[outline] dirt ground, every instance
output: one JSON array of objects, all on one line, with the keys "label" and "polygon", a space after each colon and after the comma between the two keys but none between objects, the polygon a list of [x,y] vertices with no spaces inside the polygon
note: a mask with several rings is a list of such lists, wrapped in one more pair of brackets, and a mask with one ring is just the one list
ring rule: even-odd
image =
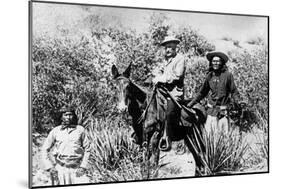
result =
[{"label": "dirt ground", "polygon": [[167,178],[186,177],[191,177],[195,176],[195,163],[194,159],[192,155],[185,146],[183,147],[179,147],[179,145],[182,146],[184,145],[183,139],[182,141],[176,142],[172,142],[172,147],[171,151],[167,152],[160,152],[160,165],[166,165],[159,169],[158,177],[161,178]]}]

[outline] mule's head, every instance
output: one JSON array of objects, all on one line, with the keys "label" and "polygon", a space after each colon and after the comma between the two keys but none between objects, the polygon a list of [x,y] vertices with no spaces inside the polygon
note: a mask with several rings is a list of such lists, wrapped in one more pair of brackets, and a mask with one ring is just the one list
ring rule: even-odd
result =
[{"label": "mule's head", "polygon": [[131,96],[130,90],[130,86],[131,82],[129,78],[130,77],[131,65],[131,63],[126,70],[121,74],[118,71],[117,67],[114,64],[112,67],[112,73],[113,77],[117,82],[116,81],[118,92],[118,100],[117,109],[120,111],[124,111],[128,109],[128,107],[130,100],[130,94]]}]

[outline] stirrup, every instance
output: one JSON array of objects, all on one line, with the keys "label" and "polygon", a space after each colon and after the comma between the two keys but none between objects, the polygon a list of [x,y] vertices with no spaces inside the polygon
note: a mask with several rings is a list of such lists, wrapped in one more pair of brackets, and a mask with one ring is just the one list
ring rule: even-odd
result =
[{"label": "stirrup", "polygon": [[168,136],[164,136],[166,137],[161,137],[160,141],[159,142],[158,148],[162,151],[170,151],[171,149],[171,142]]}]

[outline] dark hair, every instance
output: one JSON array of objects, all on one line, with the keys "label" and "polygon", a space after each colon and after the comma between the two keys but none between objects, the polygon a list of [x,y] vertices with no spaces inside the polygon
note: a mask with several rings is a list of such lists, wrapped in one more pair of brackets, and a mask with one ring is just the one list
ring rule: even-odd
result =
[{"label": "dark hair", "polygon": [[71,124],[76,125],[78,124],[78,116],[76,114],[74,110],[70,110],[72,111],[61,111],[61,116],[60,114],[61,120],[61,124],[63,124],[63,122],[62,118],[63,114],[67,112],[71,112],[73,114],[73,118]]}]

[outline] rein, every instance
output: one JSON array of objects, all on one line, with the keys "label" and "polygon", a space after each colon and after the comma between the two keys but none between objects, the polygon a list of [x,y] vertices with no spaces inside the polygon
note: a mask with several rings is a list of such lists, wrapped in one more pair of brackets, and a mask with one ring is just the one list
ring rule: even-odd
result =
[{"label": "rein", "polygon": [[147,102],[148,102],[146,107],[139,119],[138,122],[140,123],[145,120],[148,110],[148,108],[149,108],[156,93],[156,87],[154,87],[153,90],[153,92],[150,98]]}]

